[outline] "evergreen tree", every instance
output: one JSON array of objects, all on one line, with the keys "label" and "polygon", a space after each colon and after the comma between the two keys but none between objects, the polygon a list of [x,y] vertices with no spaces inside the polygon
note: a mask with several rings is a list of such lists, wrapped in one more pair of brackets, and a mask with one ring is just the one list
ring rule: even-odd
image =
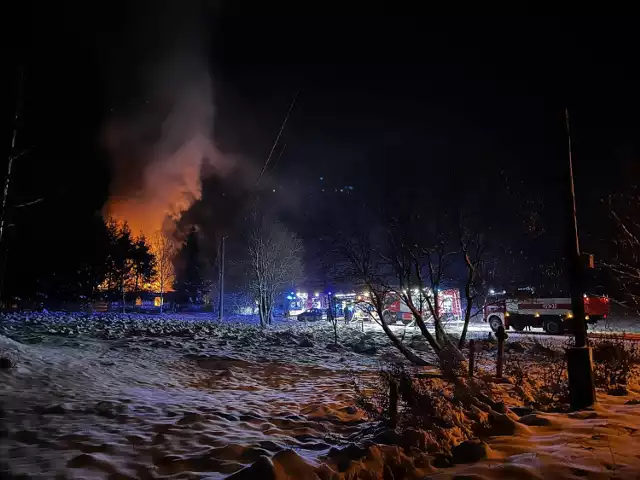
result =
[{"label": "evergreen tree", "polygon": [[199,304],[203,303],[205,294],[207,293],[209,284],[204,277],[204,268],[201,259],[201,255],[198,234],[196,228],[193,226],[186,240],[179,252],[176,261],[176,274],[174,288],[177,293],[179,302],[195,304]]},{"label": "evergreen tree", "polygon": [[122,303],[123,313],[125,308],[125,294],[127,285],[133,277],[134,267],[134,262],[133,262],[135,247],[130,228],[126,222],[120,226],[115,220],[111,219],[107,223],[107,229],[109,241],[107,260],[108,267],[107,282],[108,290],[112,293],[118,293]]},{"label": "evergreen tree", "polygon": [[100,287],[105,281],[109,272],[108,269],[108,260],[110,240],[109,231],[107,225],[101,217],[94,217],[87,234],[92,248],[81,250],[82,254],[80,264],[68,282],[69,286],[74,284],[75,288],[71,289],[68,298],[73,299],[94,300],[98,295]]},{"label": "evergreen tree", "polygon": [[152,281],[156,272],[156,260],[151,250],[151,246],[147,241],[145,235],[140,235],[134,242],[131,250],[132,272],[132,277],[133,285],[129,285],[129,290],[133,291],[136,296],[144,288],[144,285]]}]

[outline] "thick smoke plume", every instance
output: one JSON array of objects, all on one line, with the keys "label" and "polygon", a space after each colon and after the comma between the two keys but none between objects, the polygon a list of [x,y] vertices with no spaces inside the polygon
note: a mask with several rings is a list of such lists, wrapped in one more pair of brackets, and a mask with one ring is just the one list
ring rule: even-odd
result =
[{"label": "thick smoke plume", "polygon": [[[136,35],[129,35],[128,40],[138,41],[143,47],[123,44],[124,60],[115,59],[111,67],[121,70],[108,73],[117,87],[114,95],[123,95],[123,90],[130,100],[121,108],[114,109],[104,129],[103,141],[111,160],[112,176],[109,199],[104,210],[104,214],[129,223],[134,233],[143,232],[147,237],[160,230],[171,230],[175,222],[201,195],[201,176],[203,171],[224,175],[232,165],[215,146],[213,136],[215,110],[212,78],[209,73],[206,48],[201,35],[197,34],[198,28],[194,12],[159,12],[152,21],[145,17],[146,25],[133,25]],[[152,39],[147,38],[146,33],[154,35]],[[125,52],[126,48],[132,48],[134,52]]]}]

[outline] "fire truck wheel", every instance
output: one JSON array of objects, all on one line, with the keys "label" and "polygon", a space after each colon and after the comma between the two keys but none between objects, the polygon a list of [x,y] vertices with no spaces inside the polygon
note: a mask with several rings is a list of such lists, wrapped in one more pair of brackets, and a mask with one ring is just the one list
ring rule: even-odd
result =
[{"label": "fire truck wheel", "polygon": [[557,335],[562,333],[562,327],[560,321],[556,320],[548,320],[545,324],[544,326],[544,330],[548,333],[552,335]]},{"label": "fire truck wheel", "polygon": [[393,318],[390,312],[386,311],[383,314],[383,322],[387,325],[394,323],[395,323]]},{"label": "fire truck wheel", "polygon": [[502,327],[502,322],[500,318],[497,316],[491,316],[489,319],[489,324],[491,328],[495,333],[501,325]]}]

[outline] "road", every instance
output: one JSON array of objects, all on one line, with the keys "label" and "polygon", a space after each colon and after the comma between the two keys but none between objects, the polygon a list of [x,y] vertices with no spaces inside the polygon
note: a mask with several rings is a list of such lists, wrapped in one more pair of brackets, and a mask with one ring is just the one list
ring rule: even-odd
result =
[{"label": "road", "polygon": [[[632,317],[626,317],[624,318],[612,318],[594,325],[589,325],[589,331],[592,336],[604,336],[624,334],[625,339],[636,341],[640,341],[640,318]],[[487,323],[480,321],[474,321],[469,324],[468,331],[468,338],[474,338],[485,337],[492,331]],[[512,330],[508,330],[509,335],[513,338],[519,335],[526,336],[552,336],[539,329],[534,329],[521,332],[516,332]],[[454,335],[459,335],[462,331],[464,324],[462,321],[448,321],[445,326],[447,332]],[[408,334],[419,334],[419,330],[417,326],[405,326],[400,324],[390,326],[393,332],[400,334],[404,331]],[[373,322],[365,322],[365,331],[370,330],[381,330],[381,326]],[[555,337],[565,337],[570,334],[555,335]]]}]

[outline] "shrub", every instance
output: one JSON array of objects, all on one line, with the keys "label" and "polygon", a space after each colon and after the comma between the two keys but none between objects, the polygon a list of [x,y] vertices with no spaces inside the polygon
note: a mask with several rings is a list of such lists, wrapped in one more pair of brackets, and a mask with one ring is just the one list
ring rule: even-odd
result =
[{"label": "shrub", "polygon": [[[391,366],[380,371],[373,382],[364,387],[354,382],[356,394],[356,404],[369,420],[379,422],[387,428],[395,429],[402,433],[398,437],[403,445],[410,442],[418,435],[422,440],[412,445],[431,451],[450,452],[452,447],[462,441],[472,438],[488,424],[490,411],[497,406],[497,402],[493,401],[487,385],[480,380],[463,378],[447,378],[440,376],[413,374],[401,366]],[[394,403],[389,393],[395,388],[397,393],[397,411],[395,415],[390,408]]]},{"label": "shrub", "polygon": [[[495,375],[496,342],[492,343],[484,340],[476,340],[474,347],[474,355],[473,376],[482,378],[486,375],[492,376]],[[468,349],[466,352],[467,358],[469,357]]]},{"label": "shrub", "polygon": [[512,378],[513,382],[516,387],[524,385],[525,381],[529,381],[529,376],[526,367],[522,361],[521,356],[517,355],[510,355],[505,358],[505,375]]},{"label": "shrub", "polygon": [[393,374],[396,367],[380,370],[374,378],[373,382],[366,385],[361,385],[355,380],[352,382],[356,397],[356,407],[361,410],[370,421],[380,422],[386,425],[391,424],[391,418],[389,414],[389,394],[391,382],[393,381]]},{"label": "shrub", "polygon": [[537,336],[533,336],[533,344],[529,350],[530,354],[536,357],[551,358],[558,358],[564,355],[564,351],[558,348],[558,346],[553,339]]},{"label": "shrub", "polygon": [[505,375],[510,378],[515,386],[514,391],[525,405],[531,405],[540,410],[549,411],[564,409],[568,400],[568,374],[565,356],[558,355],[557,351],[544,345],[535,344],[531,350],[538,353],[531,358],[518,354],[510,355],[505,358]]},{"label": "shrub", "polygon": [[567,367],[566,356],[562,356],[545,362],[541,362],[541,381],[534,393],[534,397],[539,406],[544,407],[556,408],[560,404],[566,404],[569,397],[568,371]]},{"label": "shrub", "polygon": [[598,337],[590,339],[593,352],[595,382],[597,387],[604,388],[609,394],[627,394],[630,380],[640,372],[640,346],[636,342],[625,340],[623,335],[613,335],[606,337]]}]

